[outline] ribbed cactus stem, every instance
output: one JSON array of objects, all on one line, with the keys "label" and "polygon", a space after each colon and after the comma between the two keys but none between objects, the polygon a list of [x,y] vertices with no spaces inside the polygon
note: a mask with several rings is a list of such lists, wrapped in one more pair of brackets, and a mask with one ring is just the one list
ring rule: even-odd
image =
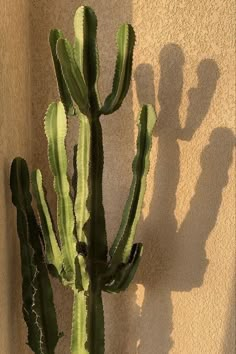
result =
[{"label": "ribbed cactus stem", "polygon": [[102,198],[102,184],[103,166],[104,160],[103,153],[102,130],[101,124],[98,117],[96,117],[91,119],[91,140],[90,175],[89,181],[90,189],[89,201],[90,207],[89,234],[90,234],[89,241],[89,248],[88,250],[90,259],[93,260],[92,264],[94,263],[96,269],[101,262],[106,262],[107,258],[107,244],[106,231],[104,210]]},{"label": "ribbed cactus stem", "polygon": [[[96,290],[91,287],[88,292],[81,291],[74,293],[73,316],[73,324],[76,324],[72,327],[72,331],[71,354],[104,354],[104,319],[102,299],[101,289],[96,289]],[[78,353],[78,348],[81,350]]]},{"label": "ribbed cactus stem", "polygon": [[102,294],[101,289],[97,288],[98,289],[92,289],[92,286],[89,292],[88,313],[88,346],[90,354],[104,354],[104,318],[102,298]]},{"label": "ribbed cactus stem", "polygon": [[107,260],[107,244],[105,219],[102,197],[102,186],[103,164],[104,157],[103,156],[102,129],[101,124],[98,117],[96,116],[90,120],[91,134],[90,174],[89,181],[90,191],[88,204],[90,205],[90,217],[88,225],[88,252],[89,262],[90,286],[88,292],[87,330],[88,336],[88,346],[90,354],[104,354],[104,320],[102,298],[102,291],[99,281],[101,275],[105,268]]},{"label": "ribbed cactus stem", "polygon": [[[73,317],[71,351],[74,354],[78,354],[78,348],[80,348],[80,354],[104,354],[104,320],[102,300],[102,291],[100,283],[100,277],[105,268],[107,260],[107,244],[104,211],[102,200],[102,184],[103,162],[102,128],[97,115],[84,117],[87,121],[86,129],[83,129],[83,125],[80,125],[80,129],[79,140],[85,142],[89,135],[90,139],[90,143],[86,145],[89,150],[88,155],[90,156],[89,163],[89,174],[87,182],[89,189],[88,197],[85,202],[89,211],[89,217],[86,222],[83,231],[85,235],[87,248],[87,268],[89,276],[89,285],[87,291],[81,291],[77,292],[75,288],[74,296]],[[79,175],[78,175],[77,194],[79,185]],[[78,173],[80,168],[77,164]],[[81,154],[78,149],[77,154]]]}]

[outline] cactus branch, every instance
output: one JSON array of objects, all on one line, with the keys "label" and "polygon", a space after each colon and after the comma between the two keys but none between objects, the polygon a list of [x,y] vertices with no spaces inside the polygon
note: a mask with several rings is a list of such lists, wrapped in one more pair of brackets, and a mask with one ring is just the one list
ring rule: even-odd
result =
[{"label": "cactus branch", "polygon": [[[55,270],[57,275],[59,278],[62,271],[63,264],[61,252],[56,237],[48,204],[46,200],[45,191],[43,184],[42,175],[40,171],[41,170],[37,170],[32,173],[31,178],[33,192],[37,205],[38,211],[40,216],[42,231],[45,247],[46,259],[48,264],[53,266],[52,273],[54,274]],[[49,266],[49,270],[51,269]]]},{"label": "cactus branch", "polygon": [[87,6],[82,6],[75,12],[74,23],[75,36],[74,49],[74,55],[76,62],[77,62],[86,84],[88,88],[88,93],[90,104],[90,108],[92,112],[96,114],[99,110],[100,106],[97,88],[97,84],[99,73],[99,62],[97,45],[96,41],[97,23],[97,19],[95,14],[93,10]]},{"label": "cactus branch", "polygon": [[63,263],[67,276],[68,280],[72,280],[75,274],[75,265],[74,265],[76,253],[76,240],[74,234],[74,222],[73,205],[70,196],[70,187],[67,174],[67,158],[65,146],[65,140],[67,128],[67,121],[64,109],[62,103],[52,103],[48,109],[45,118],[45,131],[48,141],[48,154],[50,166],[54,179],[54,186],[57,196],[57,213],[58,229],[61,242],[61,250],[63,258]]},{"label": "cactus branch", "polygon": [[128,198],[124,210],[120,227],[110,250],[111,262],[112,264],[127,263],[131,250],[137,225],[140,216],[146,185],[146,179],[149,168],[149,158],[151,146],[152,131],[156,122],[156,115],[152,105],[144,105],[140,113],[139,124],[139,131],[137,141],[137,152],[132,165],[133,173],[133,178]]},{"label": "cactus branch", "polygon": [[88,90],[82,74],[77,63],[75,61],[73,48],[67,39],[60,38],[57,42],[57,55],[60,61],[62,72],[71,95],[73,99],[79,108],[82,113],[86,115],[89,113],[89,107]]},{"label": "cactus branch", "polygon": [[52,56],[57,80],[60,96],[65,108],[67,114],[72,116],[76,113],[71,96],[68,89],[62,73],[61,67],[56,51],[57,42],[60,38],[64,38],[62,31],[61,31],[57,29],[54,29],[50,31],[49,40],[51,51]]},{"label": "cactus branch", "polygon": [[111,94],[107,97],[101,110],[101,114],[110,114],[117,110],[121,106],[124,99],[128,91],[130,83],[131,77],[132,68],[133,52],[135,41],[135,34],[133,29],[130,24],[123,24],[119,29],[117,33],[117,44],[118,50],[114,77],[113,81],[113,85]]},{"label": "cactus branch", "polygon": [[25,160],[18,158],[14,158],[11,168],[10,182],[12,193],[12,201],[17,209],[17,229],[20,242],[21,258],[22,262],[21,265],[23,282],[22,286],[23,308],[24,318],[28,327],[28,344],[33,351],[37,354],[53,354],[59,338],[58,330],[52,292],[47,270],[44,260],[41,242],[41,235],[39,226],[37,224],[31,204],[32,198],[29,189],[29,177],[28,168]]}]

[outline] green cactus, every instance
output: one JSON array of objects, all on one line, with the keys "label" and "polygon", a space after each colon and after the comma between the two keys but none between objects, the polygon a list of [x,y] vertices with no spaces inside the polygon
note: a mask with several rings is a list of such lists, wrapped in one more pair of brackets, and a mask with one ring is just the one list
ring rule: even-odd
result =
[{"label": "green cactus", "polygon": [[[108,251],[104,209],[102,197],[103,149],[101,124],[99,120],[102,114],[111,114],[121,106],[130,85],[135,34],[131,24],[122,24],[117,33],[117,44],[118,50],[112,91],[101,105],[97,85],[99,73],[99,62],[96,38],[97,22],[95,14],[91,8],[82,5],[76,12],[74,20],[75,38],[73,47],[59,30],[52,30],[49,38],[61,101],[50,105],[45,116],[45,131],[48,142],[48,153],[50,168],[54,178],[54,187],[57,197],[57,230],[55,230],[47,201],[41,172],[37,170],[32,173],[31,182],[34,197],[36,201],[41,226],[37,222],[32,208],[27,163],[19,157],[13,161],[11,171],[11,180],[12,200],[17,209],[17,226],[21,249],[23,285],[23,311],[28,327],[28,341],[31,348],[37,354],[53,354],[59,337],[48,272],[59,279],[63,285],[70,286],[74,294],[71,347],[71,354],[104,354],[104,319],[102,299],[102,291],[117,293],[126,289],[133,278],[141,258],[143,248],[141,243],[134,243],[135,233],[143,201],[149,164],[152,131],[156,121],[155,111],[151,105],[143,105],[139,117],[137,151],[132,165],[133,178],[128,198],[124,210],[120,227],[109,252]],[[69,116],[77,117],[79,121],[78,143],[75,150],[75,183],[71,183],[68,177],[65,141]]]}]

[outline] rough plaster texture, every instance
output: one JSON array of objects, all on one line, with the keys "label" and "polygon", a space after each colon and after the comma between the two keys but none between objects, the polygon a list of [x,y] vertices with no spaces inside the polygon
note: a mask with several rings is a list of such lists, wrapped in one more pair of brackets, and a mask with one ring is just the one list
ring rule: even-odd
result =
[{"label": "rough plaster texture", "polygon": [[[159,122],[155,131],[147,192],[137,238],[144,242],[145,249],[143,259],[134,283],[126,293],[115,296],[104,295],[106,323],[106,352],[113,354],[190,354],[234,354],[235,329],[234,256],[235,197],[233,160],[234,136],[234,80],[235,63],[233,45],[234,24],[232,0],[200,0],[118,1],[87,1],[95,9],[99,22],[98,40],[100,49],[101,69],[100,89],[103,97],[108,93],[112,81],[115,53],[114,35],[119,23],[129,21],[134,25],[137,37],[132,88],[120,112],[102,119],[105,154],[104,187],[104,200],[107,218],[107,226],[110,242],[117,230],[131,179],[131,164],[135,148],[136,126],[135,121],[140,103],[149,102],[155,104]],[[73,13],[82,2],[57,0],[8,1],[0,0],[2,15],[0,42],[1,46],[0,61],[1,82],[0,96],[2,111],[1,126],[1,200],[4,207],[0,216],[1,228],[1,327],[0,352],[10,354],[30,352],[22,346],[25,339],[25,328],[21,319],[20,282],[19,260],[14,223],[10,222],[14,214],[7,185],[9,165],[14,155],[23,155],[31,160],[31,167],[41,167],[47,180],[47,186],[51,189],[51,180],[46,157],[46,140],[44,136],[42,119],[48,103],[58,98],[56,90],[47,38],[50,27],[60,27],[71,39]],[[58,354],[68,354],[70,330],[71,294],[55,283],[54,287],[60,327],[66,333],[57,350]],[[68,147],[71,151],[74,139],[73,126],[69,133]],[[50,193],[50,202],[55,203],[55,196]]]},{"label": "rough plaster texture", "polygon": [[25,349],[25,330],[22,318],[21,305],[21,283],[19,255],[19,249],[16,236],[15,217],[15,211],[11,204],[11,199],[9,187],[9,171],[11,162],[15,155],[22,155],[29,159],[31,154],[31,118],[30,114],[31,110],[30,75],[29,20],[29,11],[28,2],[23,0],[10,1],[6,0],[0,0],[0,12],[1,16],[0,27],[0,104],[1,108],[0,121],[0,139],[1,143],[0,152],[0,199],[1,203],[0,222],[0,282],[1,286],[0,295],[0,354],[24,353]]}]

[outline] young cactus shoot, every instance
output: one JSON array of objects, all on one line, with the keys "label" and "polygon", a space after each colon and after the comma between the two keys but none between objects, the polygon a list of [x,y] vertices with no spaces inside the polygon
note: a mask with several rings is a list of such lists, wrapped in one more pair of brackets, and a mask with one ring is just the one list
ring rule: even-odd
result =
[{"label": "young cactus shoot", "polygon": [[[136,153],[132,166],[133,177],[127,201],[125,205],[119,229],[110,250],[108,250],[105,217],[102,196],[103,152],[102,131],[100,120],[101,115],[113,114],[121,106],[129,88],[131,77],[133,52],[135,41],[134,30],[130,24],[121,25],[117,33],[117,56],[112,89],[103,104],[100,100],[98,90],[99,60],[96,36],[97,28],[97,20],[94,12],[90,7],[82,6],[76,12],[74,19],[75,40],[73,45],[66,39],[61,31],[56,29],[51,31],[49,39],[61,101],[52,103],[46,113],[44,124],[48,145],[48,154],[49,164],[54,180],[54,188],[57,198],[57,227],[54,226],[40,170],[33,171],[31,177],[32,194],[35,199],[39,218],[38,223],[31,205],[30,181],[27,163],[19,156],[12,162],[10,183],[12,192],[12,200],[17,209],[17,227],[20,243],[23,284],[22,289],[24,318],[28,327],[28,344],[35,354],[53,354],[59,338],[51,285],[48,273],[55,277],[65,286],[70,287],[74,295],[72,322],[71,354],[105,354],[104,319],[102,297],[102,292],[117,293],[126,289],[132,280],[139,264],[143,248],[141,243],[134,243],[136,228],[141,212],[149,166],[152,133],[156,120],[155,111],[151,105],[145,105],[140,109]],[[74,151],[75,171],[73,182],[68,179],[67,153],[65,146],[67,126],[72,116],[79,121],[78,142]]]}]

